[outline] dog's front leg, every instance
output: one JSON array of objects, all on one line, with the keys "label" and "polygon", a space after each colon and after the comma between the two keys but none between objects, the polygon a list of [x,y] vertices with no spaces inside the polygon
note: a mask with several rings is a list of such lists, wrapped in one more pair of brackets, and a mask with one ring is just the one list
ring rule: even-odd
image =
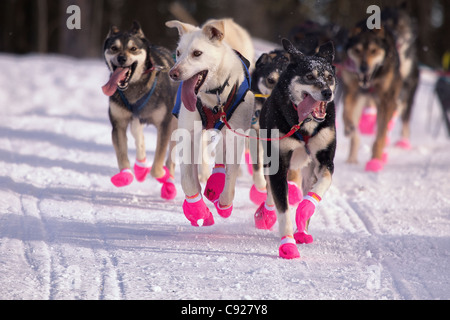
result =
[{"label": "dog's front leg", "polygon": [[290,214],[288,199],[288,188],[287,177],[291,155],[291,152],[282,154],[280,151],[279,165],[279,169],[275,174],[267,176],[269,194],[266,206],[270,206],[272,197],[276,208],[279,227],[279,231],[281,238],[281,244],[279,248],[279,256],[286,259],[294,259],[300,257],[293,234],[293,227]]},{"label": "dog's front leg", "polygon": [[201,159],[201,148],[202,126],[199,113],[189,111],[182,105],[179,117],[178,133],[181,137],[183,141],[182,146],[182,158],[180,162],[181,183],[183,191],[185,194],[185,200],[183,204],[183,211],[186,217],[193,226],[209,226],[215,223],[212,215],[202,198],[201,187],[199,180],[198,174],[199,154]]},{"label": "dog's front leg", "polygon": [[396,104],[394,99],[382,99],[377,107],[377,133],[376,138],[373,145],[372,152],[372,158],[366,165],[366,171],[377,172],[383,169],[384,164],[385,160],[383,155],[385,148],[388,131],[388,123],[392,118],[396,109]]},{"label": "dog's front leg", "polygon": [[127,130],[129,119],[119,118],[114,118],[110,108],[110,116],[112,127],[112,142],[114,147],[119,168],[120,172],[111,178],[111,182],[117,187],[123,187],[128,185],[132,182],[134,178],[133,174],[131,170],[130,164],[127,152],[128,150],[126,130]]},{"label": "dog's front leg", "polygon": [[332,174],[334,170],[334,166],[332,164],[326,165],[314,162],[309,164],[306,171],[309,171],[309,175],[304,177],[308,183],[305,184],[305,195],[302,202],[298,206],[296,212],[296,219],[297,231],[294,236],[297,243],[304,243],[308,244],[313,242],[313,237],[307,232],[310,219],[315,212],[316,208],[326,192],[329,188],[332,182]]}]

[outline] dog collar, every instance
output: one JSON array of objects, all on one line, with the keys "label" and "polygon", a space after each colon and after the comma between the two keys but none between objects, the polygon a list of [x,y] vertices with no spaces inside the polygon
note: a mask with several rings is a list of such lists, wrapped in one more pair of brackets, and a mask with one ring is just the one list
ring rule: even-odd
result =
[{"label": "dog collar", "polygon": [[225,89],[225,87],[229,86],[229,80],[231,76],[229,76],[224,83],[224,84],[214,89],[206,91],[205,93],[208,94],[221,95]]}]

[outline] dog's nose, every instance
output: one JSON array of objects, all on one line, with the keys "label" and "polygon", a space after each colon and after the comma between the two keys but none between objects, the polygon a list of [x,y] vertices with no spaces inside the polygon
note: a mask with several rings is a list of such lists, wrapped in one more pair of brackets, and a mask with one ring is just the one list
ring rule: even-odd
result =
[{"label": "dog's nose", "polygon": [[365,62],[363,62],[360,67],[360,71],[365,74],[366,72],[367,74],[368,68],[368,64]]},{"label": "dog's nose", "polygon": [[176,69],[172,69],[171,71],[170,69],[169,76],[170,76],[172,80],[176,81],[179,80],[180,74],[178,70]]},{"label": "dog's nose", "polygon": [[121,55],[120,54],[117,58],[118,63],[121,65],[125,64],[127,60],[127,58],[125,56]]},{"label": "dog's nose", "polygon": [[321,92],[321,93],[324,98],[328,101],[331,99],[332,95],[332,90],[330,89],[326,89]]}]

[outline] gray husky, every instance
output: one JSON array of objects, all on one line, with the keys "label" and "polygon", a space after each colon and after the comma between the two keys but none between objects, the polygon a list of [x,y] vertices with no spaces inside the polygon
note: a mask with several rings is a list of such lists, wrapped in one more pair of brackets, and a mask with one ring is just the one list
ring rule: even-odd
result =
[{"label": "gray husky", "polygon": [[[128,186],[135,177],[140,182],[144,181],[148,173],[162,184],[161,197],[165,199],[172,199],[177,195],[173,179],[174,167],[169,154],[165,164],[164,162],[170,143],[171,134],[176,127],[176,121],[171,112],[175,99],[177,90],[176,85],[169,79],[168,72],[174,63],[171,53],[168,49],[150,44],[138,23],[134,22],[130,30],[122,32],[116,27],[112,27],[104,43],[104,58],[111,72],[110,80],[102,89],[109,98],[109,116],[112,127],[112,140],[116,154],[120,172],[111,178],[112,183],[118,187]],[[143,130],[144,125],[153,124],[157,129],[157,137],[155,155],[152,166],[147,163]],[[136,160],[133,174],[128,156],[127,137],[126,132],[129,125],[136,144]]]}]

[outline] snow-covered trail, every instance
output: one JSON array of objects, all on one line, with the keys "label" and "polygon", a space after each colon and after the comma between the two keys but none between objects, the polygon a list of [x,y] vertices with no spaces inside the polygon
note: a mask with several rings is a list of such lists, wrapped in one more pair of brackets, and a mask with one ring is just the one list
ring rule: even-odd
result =
[{"label": "snow-covered trail", "polygon": [[[108,179],[117,172],[115,156],[110,139],[110,126],[107,114],[107,100],[100,89],[109,75],[101,60],[78,60],[55,56],[24,56],[0,55],[0,66],[6,76],[0,79],[0,299],[317,299],[450,299],[450,142],[446,137],[438,106],[431,107],[429,79],[422,81],[414,113],[411,152],[389,147],[389,162],[384,171],[377,174],[364,172],[364,163],[370,158],[371,137],[364,138],[358,166],[345,164],[348,147],[340,126],[334,183],[311,221],[310,231],[316,240],[312,245],[300,246],[301,260],[287,261],[278,258],[278,232],[255,230],[252,215],[257,208],[247,199],[252,180],[246,172],[239,177],[233,214],[227,221],[215,215],[216,225],[206,228],[192,228],[183,215],[181,205],[183,200],[178,171],[176,176],[178,192],[176,199],[166,202],[159,198],[159,184],[153,179],[121,189],[115,188]],[[145,131],[149,158],[154,152],[155,130],[151,126]],[[130,158],[134,160],[134,149],[130,146]]]}]

